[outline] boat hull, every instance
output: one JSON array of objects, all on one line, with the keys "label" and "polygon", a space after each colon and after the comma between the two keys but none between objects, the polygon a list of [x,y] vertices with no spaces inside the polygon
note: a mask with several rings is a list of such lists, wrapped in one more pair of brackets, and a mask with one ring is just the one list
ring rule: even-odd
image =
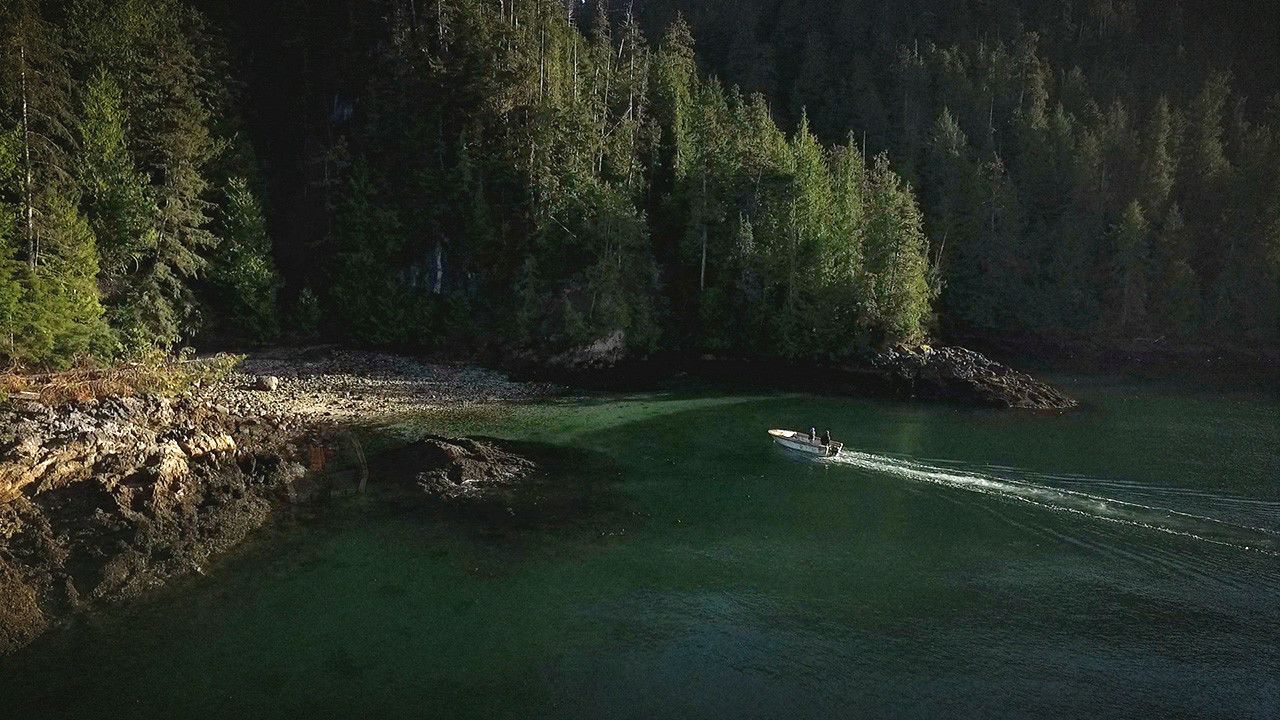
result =
[{"label": "boat hull", "polygon": [[769,430],[770,434],[775,443],[789,450],[816,457],[832,457],[838,455],[842,448],[842,443],[831,442],[828,446],[816,441],[810,441],[808,434],[784,430]]}]

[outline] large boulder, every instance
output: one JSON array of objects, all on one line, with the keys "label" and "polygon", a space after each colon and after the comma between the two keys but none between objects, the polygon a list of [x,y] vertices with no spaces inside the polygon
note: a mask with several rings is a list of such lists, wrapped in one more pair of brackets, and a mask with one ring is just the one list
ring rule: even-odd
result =
[{"label": "large boulder", "polygon": [[254,389],[266,392],[273,392],[279,388],[280,382],[279,377],[268,375],[257,376],[254,382]]}]

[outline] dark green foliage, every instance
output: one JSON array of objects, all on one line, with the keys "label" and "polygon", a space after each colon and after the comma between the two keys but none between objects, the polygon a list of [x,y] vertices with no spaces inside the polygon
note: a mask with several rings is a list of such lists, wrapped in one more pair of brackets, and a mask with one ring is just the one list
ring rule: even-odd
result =
[{"label": "dark green foliage", "polygon": [[865,282],[869,287],[868,311],[872,314],[872,324],[891,341],[919,340],[929,311],[930,290],[927,283],[926,252],[927,246],[922,227],[922,218],[913,197],[900,178],[890,170],[887,157],[882,155],[877,158],[870,174],[869,215],[865,244]]},{"label": "dark green foliage", "polygon": [[1200,293],[1196,283],[1196,275],[1190,264],[1191,243],[1189,234],[1178,207],[1175,203],[1169,209],[1155,232],[1152,273],[1147,312],[1156,329],[1176,338],[1185,338],[1192,334],[1200,319]]},{"label": "dark green foliage", "polygon": [[260,203],[243,178],[231,178],[227,183],[226,197],[220,208],[219,245],[213,256],[209,275],[221,300],[220,305],[227,316],[225,322],[236,325],[240,335],[259,341],[272,340],[279,332],[277,317],[277,277],[271,257],[265,217]]},{"label": "dark green foliage", "polygon": [[331,286],[332,316],[346,334],[362,343],[403,346],[409,344],[425,330],[422,317],[414,311],[414,297],[426,294],[424,287],[431,279],[422,276],[422,269],[409,270],[403,224],[394,210],[380,194],[368,166],[360,162],[352,170],[336,214],[335,233],[339,243]]},{"label": "dark green foliage", "polygon": [[[680,8],[690,13],[702,63],[748,91],[762,90],[792,128],[807,122],[826,141],[842,140],[851,127],[872,154],[888,149],[893,167],[919,191],[941,293],[938,305],[943,331],[1083,335],[1209,337],[1216,341],[1276,342],[1275,217],[1280,116],[1267,98],[1276,93],[1275,11],[1259,5],[1177,12],[1158,0],[1076,3],[867,0],[801,4],[770,0],[707,3],[690,0],[648,0],[649,15],[661,18]],[[1138,243],[1133,201],[1149,226]]]},{"label": "dark green foliage", "polygon": [[113,340],[104,319],[96,285],[97,257],[92,230],[72,199],[64,195],[53,195],[46,200],[46,215],[50,230],[43,237],[41,263],[29,271],[27,292],[21,303],[25,306],[20,332],[26,346],[14,359],[41,365],[58,365],[83,356],[103,356],[110,352]]},{"label": "dark green foliage", "polygon": [[150,225],[151,245],[136,262],[139,268],[129,279],[130,291],[114,308],[129,337],[131,350],[151,346],[169,347],[189,332],[196,308],[190,282],[205,269],[205,254],[218,244],[210,228],[211,186],[207,167],[221,148],[211,132],[212,71],[199,46],[206,42],[200,17],[175,0],[108,2],[104,0],[81,0],[72,15],[72,25],[87,63],[104,69],[123,91],[123,109],[131,135],[128,148],[151,183],[147,190],[155,209]]},{"label": "dark green foliage", "polygon": [[125,137],[125,119],[120,88],[109,75],[100,71],[91,78],[84,91],[81,110],[77,119],[80,150],[77,175],[83,196],[82,201],[97,239],[99,254],[99,285],[112,325],[121,329],[127,351],[137,351],[151,346],[152,334],[135,323],[137,268],[156,252],[159,242],[157,227],[158,212],[147,177],[135,168]]},{"label": "dark green foliage", "polygon": [[[345,138],[355,155],[333,213],[327,289],[332,333],[366,343],[433,348],[481,337],[512,338],[534,349],[552,352],[624,331],[629,346],[642,352],[662,346],[788,356],[847,355],[874,338],[909,341],[921,337],[928,300],[922,293],[927,265],[914,199],[885,166],[877,176],[893,196],[882,233],[893,282],[869,284],[860,246],[869,217],[862,207],[867,177],[856,151],[828,152],[804,126],[788,139],[775,123],[762,96],[745,97],[698,73],[689,27],[679,19],[652,50],[629,14],[609,16],[601,5],[586,24],[550,0],[507,6],[457,0],[439,4],[430,20],[392,13],[385,36],[400,39],[372,59],[395,88],[374,79]],[[874,286],[883,292],[877,302],[867,293]]]},{"label": "dark green foliage", "polygon": [[262,210],[245,183],[220,177],[213,163],[228,144],[214,129],[232,115],[226,83],[201,15],[179,0],[137,1],[79,0],[72,3],[8,0],[0,4],[0,314],[5,340],[0,354],[14,362],[57,366],[81,356],[100,358],[170,348],[181,338],[193,335],[201,311],[192,289],[213,256],[211,307],[218,316],[235,315],[246,336],[260,337],[272,331],[275,283]]},{"label": "dark green foliage", "polygon": [[[262,341],[277,335],[276,294],[294,298],[285,334],[421,350],[463,351],[516,344],[548,354],[623,332],[632,348],[837,359],[868,345],[918,341],[932,331],[1280,342],[1280,106],[1245,100],[1274,89],[1273,73],[1232,56],[1212,37],[1148,0],[1095,3],[828,2],[650,0],[632,5],[472,0],[205,4],[222,21],[242,19],[228,39],[262,36],[231,54],[190,0],[0,0],[0,355],[19,362],[57,364],[79,354],[113,355],[165,349],[205,332]],[[243,86],[229,78],[247,67],[257,125],[250,139],[237,111]],[[1242,21],[1228,19],[1227,32],[1250,36]],[[286,289],[275,277],[277,258],[290,280]],[[1240,57],[1267,60],[1244,43]]]},{"label": "dark green foliage", "polygon": [[307,341],[316,339],[319,334],[322,312],[318,299],[315,293],[308,288],[303,288],[293,305],[286,314],[287,326],[289,335],[295,339]]},{"label": "dark green foliage", "polygon": [[[21,302],[24,291],[21,281],[22,265],[18,259],[18,245],[20,241],[17,206],[0,196],[0,346],[4,355],[11,358],[17,356],[20,328],[20,313],[24,306]],[[0,186],[12,186],[19,169],[17,131],[0,132]]]},{"label": "dark green foliage", "polygon": [[1146,327],[1146,311],[1148,295],[1147,278],[1149,273],[1148,224],[1138,201],[1133,201],[1126,208],[1117,224],[1112,231],[1114,265],[1111,271],[1110,306],[1114,314],[1112,322],[1119,333],[1130,335]]},{"label": "dark green foliage", "polygon": [[74,139],[71,127],[75,107],[66,38],[61,29],[45,20],[38,0],[6,0],[0,7],[0,128],[13,128],[13,172],[0,192],[16,207],[18,228],[22,238],[22,258],[32,271],[40,264],[45,237],[54,231],[55,216],[48,204],[59,189],[69,186],[72,180],[71,159]]}]

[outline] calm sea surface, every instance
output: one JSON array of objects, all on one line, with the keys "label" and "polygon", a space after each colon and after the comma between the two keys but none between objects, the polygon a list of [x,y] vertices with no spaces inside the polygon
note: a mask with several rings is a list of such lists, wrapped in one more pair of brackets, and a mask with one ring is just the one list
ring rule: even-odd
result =
[{"label": "calm sea surface", "polygon": [[[1089,407],[1063,416],[799,396],[639,395],[560,401],[449,421],[424,419],[425,427],[545,443],[582,460],[564,479],[581,497],[540,517],[536,508],[511,517],[450,517],[364,497],[340,502],[317,518],[282,523],[202,578],[185,581],[141,606],[95,615],[0,663],[0,718],[255,718],[394,717],[480,718],[1183,717],[1268,718],[1280,717],[1280,398],[1269,394],[1203,392],[1107,379],[1060,378]],[[769,427],[829,429],[851,449],[836,462],[803,461],[769,444]]]}]

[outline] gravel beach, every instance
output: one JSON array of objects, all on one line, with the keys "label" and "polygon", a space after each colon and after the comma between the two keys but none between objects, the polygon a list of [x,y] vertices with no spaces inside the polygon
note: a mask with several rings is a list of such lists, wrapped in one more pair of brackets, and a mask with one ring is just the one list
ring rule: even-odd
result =
[{"label": "gravel beach", "polygon": [[221,383],[199,390],[198,397],[221,406],[236,415],[267,417],[289,428],[375,422],[417,412],[487,404],[521,402],[563,393],[563,387],[548,383],[514,382],[502,373],[472,365],[434,363],[386,353],[348,350],[320,345],[316,347],[275,349],[249,355],[233,374]]}]

